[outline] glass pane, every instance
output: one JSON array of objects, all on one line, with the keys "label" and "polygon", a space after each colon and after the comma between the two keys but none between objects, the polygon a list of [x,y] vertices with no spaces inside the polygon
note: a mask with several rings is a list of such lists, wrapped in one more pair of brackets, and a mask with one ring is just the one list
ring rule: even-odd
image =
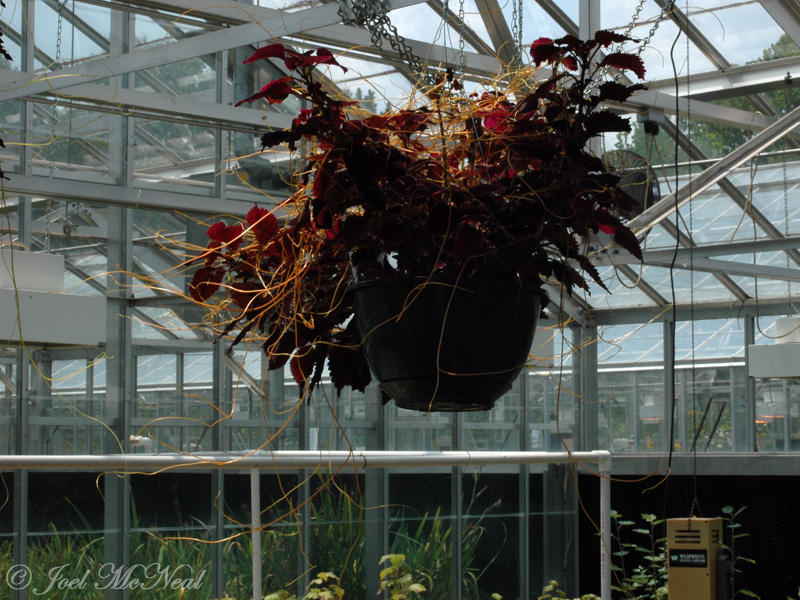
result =
[{"label": "glass pane", "polygon": [[16,454],[16,425],[18,400],[16,390],[17,380],[16,353],[5,348],[7,355],[0,362],[0,369],[3,376],[0,380],[0,453],[7,454]]},{"label": "glass pane", "polygon": [[[262,509],[261,520],[262,524],[273,523],[261,530],[262,566],[262,590],[265,595],[282,590],[294,591],[298,575],[297,560],[299,553],[299,521],[288,513],[296,504],[295,487],[298,479],[293,475],[261,475],[260,480],[260,505]],[[251,524],[250,499],[250,476],[229,473],[225,475],[226,536],[236,536],[224,543],[223,564],[226,595],[232,598],[252,598],[252,535],[248,527],[240,526],[235,523]]]},{"label": "glass pane", "polygon": [[598,395],[600,402],[598,430],[600,446],[616,452],[633,451],[663,451],[668,433],[665,416],[664,399],[663,344],[663,326],[659,323],[640,326],[619,326],[602,328],[598,348],[598,353],[600,364],[598,376]]},{"label": "glass pane", "polygon": [[9,173],[20,171],[20,161],[23,139],[22,102],[15,100],[0,101],[0,136],[6,148],[0,148],[0,156],[3,171]]},{"label": "glass pane", "polygon": [[462,529],[462,594],[465,599],[477,600],[497,593],[506,598],[518,598],[519,580],[519,565],[524,564],[519,555],[519,476],[515,474],[485,474],[481,475],[465,475],[462,479],[462,508],[463,512]]},{"label": "glass pane", "polygon": [[520,397],[519,390],[519,377],[514,383],[511,390],[496,401],[494,408],[488,411],[474,411],[463,413],[461,424],[462,424],[463,449],[486,451],[517,451],[521,449],[520,442]]},{"label": "glass pane", "polygon": [[361,492],[363,488],[363,478],[359,476],[337,475],[335,479],[327,480],[314,479],[311,483],[314,491],[321,488],[322,492],[315,496],[311,505],[310,547],[307,557],[308,564],[306,568],[313,566],[312,575],[322,571],[332,572],[340,576],[339,584],[345,591],[344,598],[365,598],[369,596],[366,589],[365,563],[367,559],[365,544],[365,514]]},{"label": "glass pane", "polygon": [[[722,6],[717,9],[699,8],[689,11],[690,20],[728,61],[735,65],[741,65],[760,60],[769,55],[770,45],[785,37],[782,29],[759,3],[730,2],[727,6]],[[747,30],[748,35],[740,35]]]},{"label": "glass pane", "polygon": [[391,553],[405,554],[407,564],[414,565],[419,572],[425,575],[430,587],[426,594],[431,598],[450,598],[452,589],[451,571],[455,550],[453,537],[454,533],[451,500],[451,479],[448,473],[427,474],[390,474],[389,479],[390,518],[389,531],[389,545]]}]

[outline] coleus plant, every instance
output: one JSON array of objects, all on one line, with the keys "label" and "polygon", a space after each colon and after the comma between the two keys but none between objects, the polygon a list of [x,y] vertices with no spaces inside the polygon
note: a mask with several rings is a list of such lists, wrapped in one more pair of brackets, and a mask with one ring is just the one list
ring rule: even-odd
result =
[{"label": "coleus plant", "polygon": [[414,108],[358,117],[348,101],[330,96],[315,74],[318,65],[342,68],[327,48],[300,53],[276,43],[262,47],[244,62],[281,59],[292,74],[271,82],[238,104],[261,100],[279,104],[292,94],[307,102],[288,129],[263,134],[262,148],[285,144],[304,160],[294,193],[280,207],[290,215],[281,221],[265,208],[254,207],[240,224],[215,223],[208,229],[209,245],[195,260],[204,261],[189,286],[192,299],[214,309],[226,332],[238,331],[233,343],[254,338],[261,341],[271,369],[283,368],[288,360],[293,376],[304,389],[314,389],[327,366],[336,391],[348,385],[363,391],[371,375],[361,351],[349,289],[354,280],[378,278],[483,278],[514,281],[533,287],[546,301],[545,282],[562,286],[566,294],[588,289],[587,277],[605,286],[586,254],[586,239],[602,230],[629,253],[642,258],[638,240],[619,217],[634,203],[617,185],[619,177],[606,171],[601,160],[589,152],[586,144],[598,135],[630,130],[628,121],[600,105],[606,102],[622,102],[643,85],[626,85],[607,77],[610,70],[629,71],[643,79],[645,69],[639,56],[609,50],[629,37],[599,30],[591,40],[539,38],[530,47],[534,67],[549,66],[549,76],[537,82],[531,72],[515,75],[510,88],[465,96],[450,72],[422,96]]}]

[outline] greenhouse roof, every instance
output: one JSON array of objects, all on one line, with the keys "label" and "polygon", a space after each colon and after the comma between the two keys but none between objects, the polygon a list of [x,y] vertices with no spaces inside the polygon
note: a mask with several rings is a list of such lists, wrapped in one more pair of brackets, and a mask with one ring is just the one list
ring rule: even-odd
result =
[{"label": "greenhouse roof", "polygon": [[[32,198],[33,250],[49,250],[66,256],[65,291],[96,296],[116,289],[107,265],[107,211],[114,206],[134,207],[134,338],[146,344],[182,343],[187,349],[208,341],[190,325],[201,317],[172,293],[186,288],[184,264],[187,248],[202,241],[204,228],[219,214],[243,215],[254,202],[276,202],[287,193],[281,177],[289,153],[260,154],[256,134],[268,127],[286,127],[298,105],[234,107],[249,79],[262,84],[282,74],[282,66],[265,64],[242,75],[240,63],[259,43],[277,38],[301,48],[331,47],[349,71],[326,73],[331,84],[375,111],[404,104],[416,87],[406,59],[409,53],[436,67],[464,68],[468,85],[476,88],[497,73],[503,62],[528,60],[526,47],[535,37],[577,35],[602,26],[639,38],[625,49],[641,54],[647,66],[648,89],[617,108],[636,123],[631,137],[604,139],[605,149],[628,149],[644,157],[661,198],[629,222],[644,238],[644,263],[599,245],[594,259],[607,289],[595,284],[586,295],[565,300],[563,309],[579,321],[612,324],[656,321],[675,303],[682,318],[733,318],[743,310],[784,315],[800,297],[800,252],[798,124],[800,95],[791,84],[800,72],[800,9],[787,0],[672,2],[664,0],[541,0],[529,2],[393,0],[386,16],[401,38],[388,39],[344,19],[349,3],[274,0],[198,2],[194,0],[35,1],[35,15],[23,15],[25,3],[11,0],[0,12],[2,32],[12,58],[0,73],[0,128],[7,147],[1,155],[8,176],[4,211],[15,212],[20,197]],[[642,133],[642,120],[661,125],[657,139]],[[120,165],[114,144],[127,144],[129,161]]]}]

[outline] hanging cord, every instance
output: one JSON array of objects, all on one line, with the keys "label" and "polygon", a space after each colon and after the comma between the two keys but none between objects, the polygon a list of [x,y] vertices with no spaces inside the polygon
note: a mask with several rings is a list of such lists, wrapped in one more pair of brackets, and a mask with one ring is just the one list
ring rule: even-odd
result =
[{"label": "hanging cord", "polygon": [[[669,272],[671,299],[671,317],[670,342],[671,359],[672,394],[670,398],[664,398],[665,402],[669,402],[670,409],[667,470],[664,480],[664,495],[662,515],[666,519],[669,494],[669,486],[674,448],[675,432],[675,411],[676,405],[675,382],[675,329],[677,321],[677,307],[674,274],[680,243],[679,236],[676,236],[673,254],[669,268]],[[680,128],[680,109],[679,82],[675,57],[675,49],[683,30],[679,28],[670,48],[670,59],[673,75],[673,83],[675,91],[675,104],[676,128]],[[677,136],[674,141],[673,157],[674,171],[674,188],[678,189],[680,174],[678,165],[679,151]],[[675,192],[674,197],[675,227],[679,232],[680,222],[678,196]],[[671,11],[676,0],[672,0],[669,5],[665,7],[663,13]]]},{"label": "hanging cord", "polygon": [[[788,177],[786,163],[786,154],[782,158],[783,197],[784,205],[784,235],[788,238],[790,234],[788,199]],[[790,303],[790,307],[791,313],[786,316],[789,316],[798,312],[794,304],[792,294],[792,288],[791,279],[787,278],[787,297]],[[784,90],[787,107],[791,106],[788,85]],[[785,253],[786,268],[789,269],[791,267],[789,253]]]},{"label": "hanging cord", "polygon": [[[698,436],[697,405],[698,387],[696,373],[696,367],[694,305],[694,279],[695,275],[693,267],[694,251],[694,246],[690,245],[689,249],[690,299],[691,358],[692,424],[693,436],[696,440]],[[692,475],[693,497],[689,512],[690,518],[696,515],[701,515],[698,496],[697,452],[696,443],[692,443]],[[686,132],[687,138],[690,143],[692,138],[691,117],[691,101],[688,87],[690,83],[690,42],[688,34],[686,40],[686,65],[687,95]],[[692,198],[692,160],[690,155],[688,167],[688,181],[689,197]],[[689,233],[693,233],[693,209],[691,201],[689,207]],[[685,14],[689,14],[688,0]]]}]

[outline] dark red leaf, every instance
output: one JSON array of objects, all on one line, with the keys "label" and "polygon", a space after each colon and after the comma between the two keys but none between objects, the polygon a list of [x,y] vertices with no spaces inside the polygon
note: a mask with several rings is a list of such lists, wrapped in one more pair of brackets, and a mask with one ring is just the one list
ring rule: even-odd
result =
[{"label": "dark red leaf", "polygon": [[621,43],[633,39],[621,34],[606,30],[598,30],[594,36],[594,40],[603,47],[607,47],[614,43]]},{"label": "dark red leaf", "polygon": [[509,114],[509,111],[501,108],[498,108],[484,117],[483,123],[486,128],[496,132],[501,132],[506,128],[502,125]]},{"label": "dark red leaf", "polygon": [[208,245],[205,253],[205,260],[204,262],[205,266],[211,266],[221,254],[217,251],[222,247],[222,243],[218,241],[211,240]]},{"label": "dark red leaf", "polygon": [[263,98],[268,100],[270,104],[281,103],[292,91],[290,83],[292,79],[291,75],[283,78],[272,81],[263,86],[258,92],[244,99],[238,101],[235,105],[237,107],[244,103],[248,103]]},{"label": "dark red leaf", "polygon": [[246,219],[251,227],[256,237],[259,244],[263,245],[270,241],[278,232],[279,228],[279,224],[277,219],[272,213],[265,209],[256,205],[247,212]]},{"label": "dark red leaf", "polygon": [[286,50],[282,44],[278,43],[274,43],[258,49],[249,57],[243,60],[243,64],[254,62],[261,59],[270,58],[279,58],[284,59]]},{"label": "dark red leaf", "polygon": [[612,81],[608,81],[600,85],[599,90],[598,98],[600,101],[607,100],[621,102],[626,101],[634,91],[646,89],[644,85],[639,84],[628,86]]},{"label": "dark red leaf", "polygon": [[313,112],[314,109],[304,108],[300,110],[299,115],[293,119],[293,125],[297,126],[301,125],[306,122]]},{"label": "dark red leaf", "polygon": [[258,283],[235,283],[230,286],[230,294],[231,298],[241,310],[252,310],[257,307],[255,301],[262,289]]},{"label": "dark red leaf", "polygon": [[634,233],[621,223],[615,229],[613,236],[615,243],[619,245],[641,261],[643,258],[640,244]]},{"label": "dark red leaf", "polygon": [[604,58],[599,65],[604,66],[609,66],[625,70],[630,70],[642,80],[645,74],[645,67],[642,59],[638,56],[626,53],[611,53]]},{"label": "dark red leaf", "polygon": [[272,147],[287,141],[291,135],[291,130],[278,130],[263,134],[261,137],[261,142],[262,148]]},{"label": "dark red leaf", "polygon": [[229,226],[222,222],[217,222],[207,229],[207,233],[208,237],[215,242],[219,242],[214,247],[225,244],[232,251],[236,251],[241,243],[243,229],[241,224],[236,224]]},{"label": "dark red leaf", "polygon": [[552,39],[543,37],[535,40],[530,47],[530,52],[536,66],[544,62],[549,62],[561,55],[562,50],[556,47]]},{"label": "dark red leaf", "polygon": [[616,217],[604,210],[600,210],[596,216],[600,230],[611,235],[615,243],[623,248],[642,261],[642,254],[639,242],[635,235]]},{"label": "dark red leaf", "polygon": [[457,229],[455,237],[455,252],[458,257],[469,257],[477,255],[485,249],[488,241],[483,232],[476,228],[475,224],[470,222],[462,222]]},{"label": "dark red leaf", "polygon": [[628,120],[608,110],[602,110],[594,112],[587,116],[584,125],[587,132],[591,135],[595,135],[602,132],[621,132],[630,131],[630,124]]},{"label": "dark red leaf", "polygon": [[296,383],[302,388],[312,375],[315,359],[310,344],[296,350],[290,361],[290,371]]},{"label": "dark red leaf", "polygon": [[350,386],[355,390],[363,392],[371,380],[370,371],[361,349],[335,345],[330,348],[328,359],[328,364],[332,382],[338,394],[345,386]]},{"label": "dark red leaf", "polygon": [[314,59],[314,62],[318,64],[330,64],[338,66],[344,71],[342,72],[347,72],[347,69],[338,63],[333,55],[329,49],[325,48],[319,48],[317,51],[317,55]]},{"label": "dark red leaf", "polygon": [[190,294],[195,301],[204,302],[216,292],[225,274],[225,269],[220,267],[208,267],[204,266],[197,270],[194,275],[189,287]]}]

